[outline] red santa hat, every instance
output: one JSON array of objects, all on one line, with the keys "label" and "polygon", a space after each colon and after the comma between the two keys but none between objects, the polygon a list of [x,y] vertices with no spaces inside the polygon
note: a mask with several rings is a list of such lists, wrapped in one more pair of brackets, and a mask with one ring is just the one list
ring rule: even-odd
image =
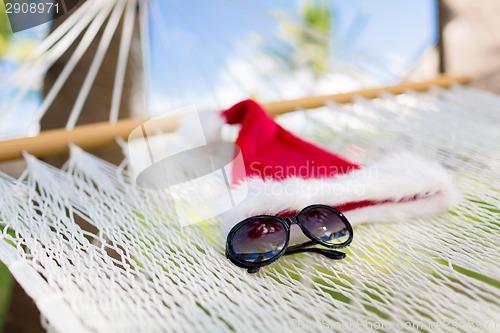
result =
[{"label": "red santa hat", "polygon": [[238,197],[238,191],[248,191],[244,200],[223,215],[222,237],[236,224],[247,217],[263,214],[289,216],[312,204],[324,204],[341,210],[353,225],[366,222],[391,222],[404,221],[416,217],[427,217],[441,212],[455,204],[459,197],[449,173],[439,163],[408,153],[401,153],[383,158],[379,161],[367,166],[354,163],[334,153],[302,140],[279,125],[253,100],[245,100],[222,112],[223,119],[229,124],[242,124],[236,143],[241,150],[245,168],[233,169],[232,176],[233,192]]}]

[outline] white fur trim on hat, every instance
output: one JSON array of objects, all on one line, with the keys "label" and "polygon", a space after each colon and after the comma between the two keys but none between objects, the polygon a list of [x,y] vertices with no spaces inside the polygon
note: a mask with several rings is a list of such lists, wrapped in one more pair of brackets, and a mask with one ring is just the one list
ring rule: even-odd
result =
[{"label": "white fur trim on hat", "polygon": [[439,163],[422,158],[409,153],[400,153],[386,158],[370,166],[334,178],[314,179],[306,179],[294,177],[282,181],[266,180],[259,178],[249,178],[232,192],[236,193],[241,189],[248,189],[248,195],[241,203],[223,215],[223,222],[221,232],[221,236],[225,237],[231,228],[240,221],[248,217],[263,214],[275,215],[281,212],[298,211],[311,204],[323,204],[335,207],[348,203],[367,201],[377,201],[382,203],[343,212],[352,225],[368,222],[394,222],[403,221],[409,218],[430,216],[441,212],[457,203],[459,199],[459,195],[454,185],[452,177]]}]

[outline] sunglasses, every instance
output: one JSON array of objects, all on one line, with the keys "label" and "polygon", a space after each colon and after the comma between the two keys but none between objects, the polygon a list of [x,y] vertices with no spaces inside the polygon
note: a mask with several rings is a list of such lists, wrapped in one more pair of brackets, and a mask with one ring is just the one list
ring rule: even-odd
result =
[{"label": "sunglasses", "polygon": [[[283,218],[267,215],[261,215],[248,218],[235,225],[228,234],[226,245],[226,257],[237,266],[247,269],[249,273],[255,273],[262,267],[270,264],[280,258],[281,256],[304,252],[311,252],[318,253],[332,259],[345,259],[345,253],[338,251],[311,247],[316,245],[320,245],[330,248],[340,248],[348,246],[353,240],[353,231],[352,227],[344,215],[337,210],[328,206],[316,204],[306,207],[295,216]],[[297,245],[289,246],[291,224],[297,224],[310,241]]]}]

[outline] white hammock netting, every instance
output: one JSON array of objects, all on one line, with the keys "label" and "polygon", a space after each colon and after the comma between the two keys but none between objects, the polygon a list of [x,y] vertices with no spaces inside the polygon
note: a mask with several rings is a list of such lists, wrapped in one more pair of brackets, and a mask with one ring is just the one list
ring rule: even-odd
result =
[{"label": "white hammock netting", "polygon": [[40,309],[45,327],[58,332],[112,332],[135,331],[202,332],[327,332],[394,331],[400,329],[407,331],[496,332],[500,331],[500,268],[498,250],[500,246],[500,152],[497,145],[500,140],[500,97],[464,87],[454,87],[449,90],[435,89],[425,94],[412,92],[370,100],[360,99],[349,105],[332,104],[322,108],[288,115],[278,120],[289,129],[353,160],[365,163],[382,154],[404,149],[438,160],[453,173],[463,197],[459,206],[432,219],[403,221],[393,224],[368,224],[355,227],[355,237],[345,260],[333,261],[311,253],[284,257],[256,274],[250,274],[230,263],[224,256],[224,244],[218,240],[218,220],[181,228],[178,224],[169,192],[143,190],[131,185],[126,161],[118,168],[73,146],[70,160],[61,171],[31,156],[26,156],[28,168],[21,180],[0,177],[0,257]]}]

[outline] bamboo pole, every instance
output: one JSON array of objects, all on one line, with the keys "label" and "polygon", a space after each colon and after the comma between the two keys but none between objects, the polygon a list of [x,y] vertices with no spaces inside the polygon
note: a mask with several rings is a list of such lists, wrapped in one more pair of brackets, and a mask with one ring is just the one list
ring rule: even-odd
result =
[{"label": "bamboo pole", "polygon": [[357,97],[362,97],[371,99],[376,98],[382,93],[388,93],[396,95],[401,94],[409,90],[420,92],[428,90],[432,86],[447,88],[454,84],[468,84],[470,80],[466,77],[462,76],[453,77],[447,76],[439,76],[432,80],[420,82],[403,83],[398,85],[378,88],[367,89],[351,92],[332,95],[316,96],[307,97],[294,100],[268,103],[264,106],[267,112],[274,116],[299,109],[310,109],[320,107],[329,102],[342,103],[340,104],[351,103]]},{"label": "bamboo pole", "polygon": [[[37,136],[0,141],[0,161],[6,161],[21,158],[24,151],[36,156],[41,157],[66,152],[70,143],[77,145],[84,149],[94,148],[108,144],[118,137],[126,139],[134,129],[142,125],[148,119],[142,118],[133,118],[118,121],[114,124],[103,122],[87,125],[81,125],[70,131],[62,129],[44,131]],[[308,109],[320,107],[329,102],[342,103],[351,103],[355,97],[376,98],[382,93],[401,94],[408,90],[419,91],[425,91],[434,86],[446,88],[454,84],[467,84],[470,80],[466,77],[455,77],[441,76],[431,80],[422,82],[404,83],[394,86],[369,89],[340,94],[308,97],[287,101],[274,102],[263,105],[267,112],[273,116],[301,109]],[[177,128],[179,119],[172,116],[154,124],[166,132],[172,132]]]}]

